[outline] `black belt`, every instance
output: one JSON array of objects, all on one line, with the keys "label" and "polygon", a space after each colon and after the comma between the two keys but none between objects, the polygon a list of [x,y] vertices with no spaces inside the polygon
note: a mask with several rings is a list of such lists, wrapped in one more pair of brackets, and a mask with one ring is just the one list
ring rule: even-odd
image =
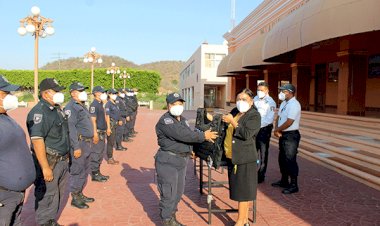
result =
[{"label": "black belt", "polygon": [[188,157],[192,154],[189,152],[179,153],[170,151],[166,151],[160,150],[171,155],[181,157]]},{"label": "black belt", "polygon": [[290,131],[282,131],[282,134],[288,134],[295,133],[299,133],[299,130],[292,130]]},{"label": "black belt", "polygon": [[106,130],[97,130],[97,133],[100,134],[105,134],[106,132]]},{"label": "black belt", "polygon": [[67,153],[64,155],[58,154],[60,153],[54,152],[56,151],[48,147],[46,147],[46,149],[45,149],[47,154],[53,156],[57,157],[57,160],[60,161],[64,161],[68,159],[69,157],[69,153]]},{"label": "black belt", "polygon": [[80,135],[79,134],[78,138],[80,141],[91,142],[92,142],[93,138],[92,140],[92,137],[87,137]]},{"label": "black belt", "polygon": [[7,189],[1,186],[0,187],[0,191],[12,191],[14,190]]}]

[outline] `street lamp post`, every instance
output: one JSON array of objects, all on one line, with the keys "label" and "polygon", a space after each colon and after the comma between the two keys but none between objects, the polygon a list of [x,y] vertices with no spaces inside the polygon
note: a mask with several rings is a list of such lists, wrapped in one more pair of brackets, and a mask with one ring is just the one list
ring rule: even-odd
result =
[{"label": "street lamp post", "polygon": [[125,91],[126,83],[126,78],[130,79],[130,74],[128,73],[124,70],[123,73],[118,77],[121,79],[123,79],[124,85],[124,89]]},{"label": "street lamp post", "polygon": [[53,35],[55,31],[51,24],[53,23],[53,20],[44,17],[40,15],[40,9],[36,6],[32,6],[31,11],[32,15],[26,17],[20,20],[20,26],[17,31],[22,37],[27,33],[31,33],[35,37],[34,50],[34,100],[36,104],[38,101],[38,37],[44,38],[49,35]]},{"label": "street lamp post", "polygon": [[94,67],[95,63],[97,63],[101,64],[103,61],[100,54],[96,53],[96,48],[94,47],[92,47],[90,52],[86,53],[84,56],[83,62],[86,63],[91,63],[91,92],[92,92],[94,85]]},{"label": "street lamp post", "polygon": [[113,63],[112,62],[111,67],[107,68],[107,72],[105,73],[110,74],[112,74],[112,88],[114,88],[114,75],[116,74],[120,74],[120,70],[119,67],[115,66],[115,63]]}]

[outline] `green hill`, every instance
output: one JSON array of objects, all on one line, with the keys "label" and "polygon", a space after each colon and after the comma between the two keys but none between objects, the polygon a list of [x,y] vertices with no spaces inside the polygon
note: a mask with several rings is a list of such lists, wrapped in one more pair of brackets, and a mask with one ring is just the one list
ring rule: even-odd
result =
[{"label": "green hill", "polygon": [[[132,62],[117,56],[110,56],[102,55],[103,63],[101,64],[95,64],[95,68],[106,68],[110,66],[113,61],[117,66],[125,68],[125,67],[143,70],[150,70],[157,71],[161,76],[161,82],[159,90],[160,93],[164,93],[176,91],[178,90],[179,80],[179,75],[184,63],[183,61],[161,61],[138,65]],[[90,63],[83,63],[83,57],[77,57],[71,58],[58,60],[48,63],[40,69],[47,70],[59,70],[82,69],[86,69],[90,68]]]}]

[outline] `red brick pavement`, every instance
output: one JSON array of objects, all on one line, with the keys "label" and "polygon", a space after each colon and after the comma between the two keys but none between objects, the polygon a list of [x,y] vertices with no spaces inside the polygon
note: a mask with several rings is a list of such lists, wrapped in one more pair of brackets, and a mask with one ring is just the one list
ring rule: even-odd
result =
[{"label": "red brick pavement", "polygon": [[[299,157],[300,175],[299,180],[300,192],[292,195],[283,195],[280,189],[270,187],[270,183],[280,178],[277,162],[277,147],[271,146],[270,157],[266,181],[259,185],[257,201],[257,225],[380,225],[380,192],[323,167]],[[115,158],[122,163],[116,166],[108,165],[104,162],[102,166],[102,173],[112,176],[107,183],[96,183],[89,181],[83,193],[96,199],[87,210],[80,210],[70,206],[71,197],[65,196],[66,202],[59,219],[60,224],[85,226],[110,225],[120,226],[129,225],[151,225],[160,224],[158,209],[158,194],[155,183],[154,162],[153,157],[158,147],[154,130],[155,123],[164,111],[152,111],[141,109],[138,115],[136,129],[139,133],[132,143],[124,143],[129,149],[125,152],[115,152]],[[185,193],[179,207],[178,219],[188,225],[207,225],[207,212],[206,195],[200,195],[198,189],[198,175],[193,175],[193,164],[189,161]],[[23,222],[25,226],[31,226],[35,225],[33,204],[34,205],[33,187],[27,191],[25,204],[22,213]],[[228,197],[228,190],[224,188],[213,188],[214,204],[222,208],[233,208],[237,206],[236,202],[230,201]],[[233,225],[238,213],[220,213],[212,216],[212,225]],[[27,109],[19,109],[10,113],[24,127]],[[227,176],[219,171],[213,171],[213,180],[226,180]],[[194,112],[186,112],[187,118],[195,118]]]}]

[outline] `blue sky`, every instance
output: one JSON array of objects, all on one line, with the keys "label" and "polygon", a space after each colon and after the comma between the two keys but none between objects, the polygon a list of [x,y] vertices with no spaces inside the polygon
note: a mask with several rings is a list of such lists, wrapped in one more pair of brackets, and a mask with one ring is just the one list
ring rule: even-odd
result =
[{"label": "blue sky", "polygon": [[[29,15],[32,6],[38,6],[41,10],[41,15],[54,20],[55,35],[39,40],[39,67],[54,60],[60,53],[62,58],[78,57],[89,51],[92,46],[96,47],[99,54],[120,56],[137,64],[147,63],[162,60],[187,60],[204,40],[211,44],[222,44],[223,36],[230,28],[231,5],[230,0],[85,0],[48,1],[44,0],[0,0],[0,8],[2,12],[0,16],[1,23],[0,46],[0,68],[7,69],[33,69],[34,61],[34,39],[31,35],[19,36],[17,32],[20,19]],[[236,0],[236,25],[241,21],[260,4],[263,0]]]}]

